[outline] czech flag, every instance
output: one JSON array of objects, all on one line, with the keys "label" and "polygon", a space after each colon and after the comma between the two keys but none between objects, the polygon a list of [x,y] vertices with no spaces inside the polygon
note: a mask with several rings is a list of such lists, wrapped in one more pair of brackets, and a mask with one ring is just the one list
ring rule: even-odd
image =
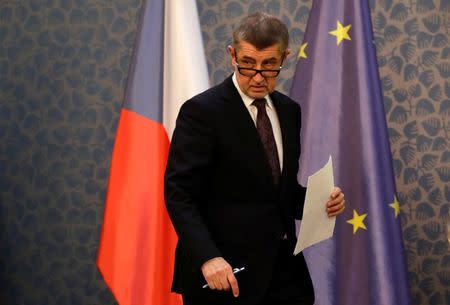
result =
[{"label": "czech flag", "polygon": [[163,180],[171,134],[174,128],[176,116],[182,102],[208,88],[209,84],[197,9],[195,0],[172,1],[156,0],[148,0],[143,3],[128,80],[125,96],[120,115],[113,153],[107,190],[103,224],[98,254],[97,263],[104,279],[120,305],[173,305],[182,303],[180,296],[170,292],[173,270],[174,255],[177,237],[167,213],[165,206],[163,193],[164,187]]}]

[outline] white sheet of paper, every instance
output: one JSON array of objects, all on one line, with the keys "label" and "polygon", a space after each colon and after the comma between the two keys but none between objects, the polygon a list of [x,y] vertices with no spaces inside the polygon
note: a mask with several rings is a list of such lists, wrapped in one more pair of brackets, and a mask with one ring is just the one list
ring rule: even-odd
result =
[{"label": "white sheet of paper", "polygon": [[326,203],[329,199],[329,197],[334,188],[334,182],[332,160],[332,156],[322,168],[312,175],[308,177],[306,194],[303,211],[303,215],[297,242],[294,253],[296,255],[306,248],[319,242],[329,238],[333,235],[335,224],[335,217],[329,218],[326,212]]}]

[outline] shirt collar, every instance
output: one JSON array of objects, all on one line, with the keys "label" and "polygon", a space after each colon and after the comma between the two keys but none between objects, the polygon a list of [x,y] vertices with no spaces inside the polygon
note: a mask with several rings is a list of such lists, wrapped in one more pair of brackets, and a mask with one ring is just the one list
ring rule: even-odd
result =
[{"label": "shirt collar", "polygon": [[[235,86],[238,92],[247,108],[253,104],[254,99],[250,97],[243,93],[239,86],[238,81],[237,83],[236,73],[233,73],[232,79]],[[273,104],[271,100],[269,95],[266,95],[264,98],[266,99],[268,107],[272,109],[273,108]]]}]

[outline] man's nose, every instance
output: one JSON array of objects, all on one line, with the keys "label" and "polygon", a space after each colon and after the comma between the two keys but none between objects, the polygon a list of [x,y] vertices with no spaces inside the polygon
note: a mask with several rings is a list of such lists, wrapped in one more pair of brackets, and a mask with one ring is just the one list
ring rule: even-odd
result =
[{"label": "man's nose", "polygon": [[257,82],[261,82],[265,79],[264,78],[261,73],[255,73],[257,74],[253,76],[253,80]]}]

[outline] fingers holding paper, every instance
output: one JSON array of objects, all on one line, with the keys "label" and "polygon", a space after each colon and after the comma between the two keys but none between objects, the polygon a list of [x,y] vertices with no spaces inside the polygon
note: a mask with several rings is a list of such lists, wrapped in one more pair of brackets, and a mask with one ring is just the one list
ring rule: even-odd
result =
[{"label": "fingers holding paper", "polygon": [[328,217],[332,217],[336,216],[340,214],[344,211],[345,207],[345,203],[344,194],[340,188],[339,187],[335,187],[329,198],[328,202],[326,204],[326,209],[328,216]]}]

